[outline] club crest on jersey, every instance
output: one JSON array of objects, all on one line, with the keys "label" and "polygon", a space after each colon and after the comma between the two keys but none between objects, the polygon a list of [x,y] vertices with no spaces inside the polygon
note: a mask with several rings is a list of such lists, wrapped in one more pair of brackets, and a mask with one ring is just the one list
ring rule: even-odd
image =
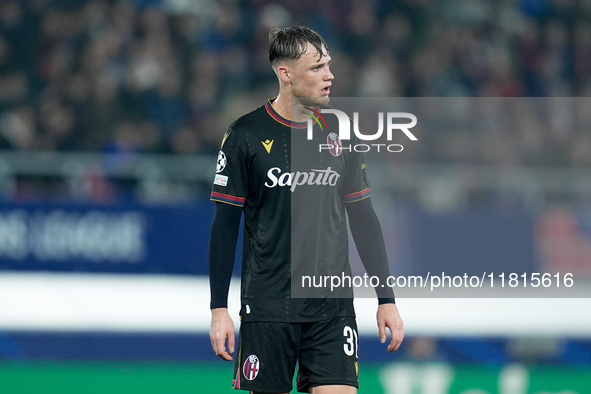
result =
[{"label": "club crest on jersey", "polygon": [[244,363],[242,368],[244,377],[249,381],[254,380],[257,376],[259,372],[259,365],[260,363],[258,357],[253,354],[246,359]]},{"label": "club crest on jersey", "polygon": [[338,134],[334,132],[330,132],[327,136],[327,143],[329,147],[329,150],[332,155],[336,157],[340,155],[342,151],[342,145],[340,140]]},{"label": "club crest on jersey", "polygon": [[216,173],[219,173],[223,171],[226,166],[227,162],[227,160],[226,156],[223,151],[220,150],[217,158],[216,169]]}]

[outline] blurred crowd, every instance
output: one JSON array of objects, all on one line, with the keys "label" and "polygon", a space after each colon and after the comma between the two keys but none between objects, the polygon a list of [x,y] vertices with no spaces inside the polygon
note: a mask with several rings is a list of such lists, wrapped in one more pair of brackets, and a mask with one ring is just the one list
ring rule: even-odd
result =
[{"label": "blurred crowd", "polygon": [[[449,96],[589,96],[591,92],[591,3],[587,1],[553,0],[399,0],[325,0],[321,1],[213,0],[0,0],[0,150],[121,151],[187,154],[216,152],[226,126],[236,117],[257,107],[277,92],[277,81],[268,63],[267,36],[270,28],[298,23],[309,25],[325,37],[333,58],[333,96],[347,97],[370,96],[388,97]],[[526,138],[518,135],[497,136],[501,145],[517,151],[513,160],[522,161],[519,149],[529,150],[531,143],[565,151],[549,163],[539,154],[541,162],[525,163],[563,166],[589,164],[572,158],[591,157],[591,139],[578,133],[565,133],[557,146],[556,139],[529,129]],[[444,142],[432,137],[421,146],[425,153],[412,156],[424,161],[453,162],[465,160],[467,149],[484,143],[495,136],[465,132],[459,137],[442,132]],[[468,154],[475,162],[494,163],[495,155]],[[429,145],[454,144],[455,140],[464,142],[452,149],[430,149]]]}]

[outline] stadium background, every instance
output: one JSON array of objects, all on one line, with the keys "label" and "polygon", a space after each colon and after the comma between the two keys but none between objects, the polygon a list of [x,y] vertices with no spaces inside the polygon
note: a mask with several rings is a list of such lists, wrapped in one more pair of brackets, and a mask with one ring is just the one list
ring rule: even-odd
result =
[{"label": "stadium background", "polygon": [[[266,39],[269,28],[297,23],[307,24],[327,38],[333,59],[333,97],[576,97],[583,108],[591,87],[591,6],[585,1],[541,0],[272,1],[155,0],[144,1],[4,0],[0,2],[0,360],[0,393],[229,393],[231,366],[215,359],[210,350],[206,250],[212,207],[207,198],[219,141],[229,122],[276,94],[277,84],[267,62]],[[414,147],[391,157],[385,172],[369,172],[389,247],[393,273],[410,274],[426,269],[455,273],[495,266],[519,272],[573,272],[578,282],[591,279],[591,183],[587,172],[591,161],[591,132],[568,121],[544,127],[528,118],[519,129],[477,130],[452,128],[424,138]],[[498,298],[402,299],[398,302],[408,333],[401,352],[388,356],[377,341],[371,300],[360,300],[361,393],[591,393],[591,308],[587,299]],[[236,313],[237,286],[233,286],[231,308]]]}]

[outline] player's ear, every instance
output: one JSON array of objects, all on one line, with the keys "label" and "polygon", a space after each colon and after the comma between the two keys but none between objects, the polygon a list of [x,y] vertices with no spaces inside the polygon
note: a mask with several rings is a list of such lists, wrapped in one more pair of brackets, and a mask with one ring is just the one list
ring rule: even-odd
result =
[{"label": "player's ear", "polygon": [[277,74],[280,80],[284,82],[289,83],[291,82],[290,70],[288,66],[286,64],[282,64],[277,67]]}]

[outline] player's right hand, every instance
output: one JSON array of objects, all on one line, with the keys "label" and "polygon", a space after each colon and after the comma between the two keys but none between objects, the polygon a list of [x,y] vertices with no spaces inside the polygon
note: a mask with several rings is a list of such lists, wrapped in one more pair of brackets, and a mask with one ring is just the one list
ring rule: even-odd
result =
[{"label": "player's right hand", "polygon": [[[212,316],[210,332],[210,338],[215,354],[224,360],[229,361],[233,360],[232,354],[233,354],[235,346],[235,335],[234,324],[228,312],[227,308],[216,308],[211,310],[212,312]],[[226,349],[226,338],[228,347]]]}]

